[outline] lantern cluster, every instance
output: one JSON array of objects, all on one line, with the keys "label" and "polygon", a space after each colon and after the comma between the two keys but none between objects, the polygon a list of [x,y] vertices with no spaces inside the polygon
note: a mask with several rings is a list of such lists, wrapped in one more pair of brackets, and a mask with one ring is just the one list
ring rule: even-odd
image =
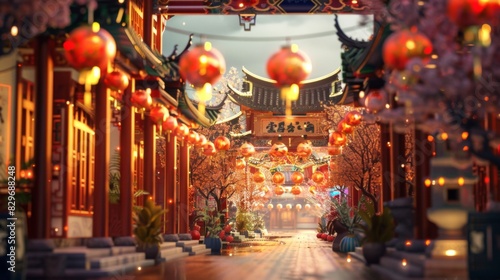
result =
[{"label": "lantern cluster", "polygon": [[330,133],[329,138],[329,146],[328,151],[330,155],[336,155],[340,154],[342,150],[342,146],[344,146],[347,142],[347,135],[354,133],[354,128],[360,124],[362,119],[361,115],[358,111],[354,110],[349,112],[345,115],[344,119],[339,122],[336,130]]}]

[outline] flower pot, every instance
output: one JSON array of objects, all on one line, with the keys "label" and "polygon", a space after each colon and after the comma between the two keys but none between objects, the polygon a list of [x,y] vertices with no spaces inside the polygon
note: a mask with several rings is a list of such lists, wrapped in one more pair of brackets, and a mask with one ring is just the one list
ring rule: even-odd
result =
[{"label": "flower pot", "polygon": [[357,247],[360,245],[359,241],[357,237],[353,235],[346,235],[340,242],[340,252],[351,252],[355,251],[355,247]]},{"label": "flower pot", "polygon": [[137,248],[137,252],[144,252],[145,254],[145,258],[147,259],[151,259],[156,260],[159,256],[160,249],[159,251],[159,245],[151,245],[144,248]]},{"label": "flower pot", "polygon": [[335,252],[339,252],[340,250],[340,243],[344,237],[345,236],[349,233],[347,232],[343,232],[345,233],[338,233],[334,240],[332,244],[332,250]]},{"label": "flower pot", "polygon": [[386,251],[386,247],[384,243],[365,243],[362,248],[363,255],[366,261],[367,266],[368,265],[373,264],[378,264],[380,260],[380,258],[384,255]]},{"label": "flower pot", "polygon": [[220,238],[218,237],[206,237],[204,241],[206,246],[206,247],[211,249],[211,254],[215,255],[219,255],[221,254],[222,246],[222,242]]}]

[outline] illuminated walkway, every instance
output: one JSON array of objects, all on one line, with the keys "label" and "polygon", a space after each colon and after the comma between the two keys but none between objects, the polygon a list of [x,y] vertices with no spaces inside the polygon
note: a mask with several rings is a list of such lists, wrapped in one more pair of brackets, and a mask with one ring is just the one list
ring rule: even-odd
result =
[{"label": "illuminated walkway", "polygon": [[331,243],[317,239],[313,230],[295,232],[274,232],[269,234],[282,237],[276,238],[274,243],[266,242],[266,246],[236,247],[226,250],[221,256],[211,255],[204,255],[188,257],[163,263],[153,267],[148,267],[129,275],[120,275],[102,279],[131,280],[179,279],[194,280],[222,280],[226,279],[239,280],[266,280],[281,279],[292,280],[325,279],[348,280],[383,279],[359,261],[346,262],[346,254],[332,252]]}]

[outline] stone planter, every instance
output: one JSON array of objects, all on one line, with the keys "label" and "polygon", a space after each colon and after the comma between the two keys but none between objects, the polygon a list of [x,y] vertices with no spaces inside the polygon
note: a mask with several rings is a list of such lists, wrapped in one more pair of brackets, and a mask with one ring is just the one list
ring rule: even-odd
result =
[{"label": "stone planter", "polygon": [[378,264],[380,260],[380,259],[385,253],[386,252],[386,248],[385,244],[381,243],[365,243],[362,248],[363,255],[366,261],[367,266],[368,265],[373,264]]},{"label": "stone planter", "polygon": [[222,242],[220,238],[218,237],[206,237],[204,241],[206,247],[211,249],[211,254],[214,255],[219,255],[221,254],[222,246]]},{"label": "stone planter", "polygon": [[340,242],[340,252],[345,252],[343,253],[352,252],[356,250],[354,249],[360,245],[359,241],[357,237],[351,234],[346,234],[348,235],[344,236]]},{"label": "stone planter", "polygon": [[145,248],[137,248],[137,252],[144,252],[145,254],[145,258],[147,259],[151,259],[155,260],[158,259],[160,250],[159,249],[159,245],[152,245],[154,246],[149,246]]}]

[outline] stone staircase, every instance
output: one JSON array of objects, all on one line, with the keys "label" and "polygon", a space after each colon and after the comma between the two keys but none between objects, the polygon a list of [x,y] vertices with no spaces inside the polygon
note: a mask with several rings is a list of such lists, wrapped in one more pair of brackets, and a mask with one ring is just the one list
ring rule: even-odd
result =
[{"label": "stone staircase", "polygon": [[[391,280],[405,280],[409,279],[413,280],[424,279],[425,266],[426,258],[424,253],[416,253],[403,251],[399,251],[393,248],[387,248],[387,252],[380,260],[379,264],[370,265],[370,268],[379,273],[384,279]],[[355,259],[364,263],[366,262],[363,256],[361,247],[357,247],[354,252],[349,253],[350,259]]]},{"label": "stone staircase", "polygon": [[184,257],[189,256],[189,253],[183,251],[183,248],[179,247],[177,247],[175,242],[163,242],[160,246],[160,257],[162,261],[168,261]]},{"label": "stone staircase", "polygon": [[180,240],[175,243],[177,247],[182,248],[182,251],[185,252],[189,253],[190,257],[192,255],[211,254],[211,249],[207,248],[205,244],[199,244],[201,243],[197,240]]}]

